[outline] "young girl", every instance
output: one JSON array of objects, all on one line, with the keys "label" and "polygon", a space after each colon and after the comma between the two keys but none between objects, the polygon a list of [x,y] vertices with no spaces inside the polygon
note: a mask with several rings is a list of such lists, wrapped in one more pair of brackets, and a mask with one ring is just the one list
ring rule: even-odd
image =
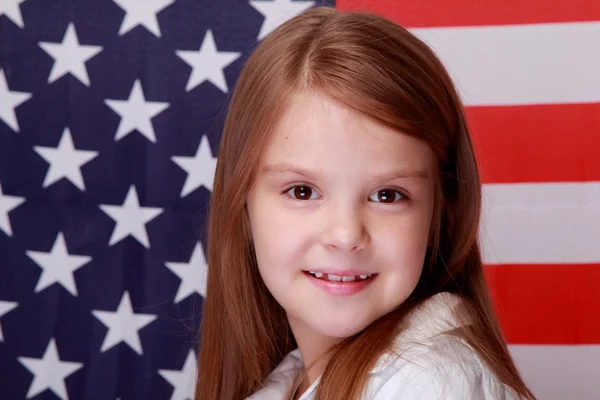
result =
[{"label": "young girl", "polygon": [[233,95],[219,153],[210,214],[208,287],[204,309],[196,400],[365,399],[500,399],[533,398],[515,367],[495,319],[483,275],[478,238],[481,186],[461,104],[448,74],[429,48],[406,30],[380,17],[359,13],[341,13],[329,8],[314,8],[280,26],[259,45],[242,72]]}]

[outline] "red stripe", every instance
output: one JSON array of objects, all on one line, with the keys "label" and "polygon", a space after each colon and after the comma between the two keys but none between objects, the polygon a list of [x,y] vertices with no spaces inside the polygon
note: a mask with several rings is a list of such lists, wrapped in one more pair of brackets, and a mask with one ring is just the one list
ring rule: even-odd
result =
[{"label": "red stripe", "polygon": [[467,114],[482,176],[482,180],[487,183],[596,181],[600,179],[600,104],[573,104],[493,107],[467,107]]},{"label": "red stripe", "polygon": [[593,265],[521,265],[487,266],[486,273],[496,306],[498,316],[508,343],[513,344],[563,344],[567,345],[586,344],[600,344],[600,264]]},{"label": "red stripe", "polygon": [[372,12],[385,16],[406,27],[455,26],[522,24],[557,22],[571,22],[600,20],[600,1],[594,0],[554,0],[550,2],[546,0],[446,0],[336,0],[337,9],[348,11],[363,10]]}]

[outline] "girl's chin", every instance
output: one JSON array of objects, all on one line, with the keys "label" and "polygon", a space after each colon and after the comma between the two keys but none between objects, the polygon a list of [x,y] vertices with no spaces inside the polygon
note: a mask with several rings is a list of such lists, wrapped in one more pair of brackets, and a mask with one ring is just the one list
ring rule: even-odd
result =
[{"label": "girl's chin", "polygon": [[313,330],[324,336],[337,339],[343,339],[352,336],[365,329],[370,323],[370,321],[362,323],[358,323],[355,318],[354,320],[336,321],[328,320],[325,324],[316,322],[310,324]]},{"label": "girl's chin", "polygon": [[297,315],[292,318],[288,312],[288,319],[294,332],[304,334],[300,332],[308,333],[311,337],[312,335],[330,338],[337,340],[349,337],[365,329],[373,320],[367,317],[357,319],[356,315],[343,318],[334,318],[321,312],[308,316],[305,315],[301,317]]}]

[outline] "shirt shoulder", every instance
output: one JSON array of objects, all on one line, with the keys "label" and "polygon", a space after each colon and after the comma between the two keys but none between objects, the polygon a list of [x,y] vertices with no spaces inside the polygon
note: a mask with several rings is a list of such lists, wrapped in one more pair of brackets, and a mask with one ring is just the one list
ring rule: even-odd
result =
[{"label": "shirt shoulder", "polygon": [[500,381],[475,350],[463,338],[451,333],[470,321],[458,319],[460,306],[464,300],[459,296],[448,293],[440,293],[429,299],[409,316],[407,329],[397,337],[391,349],[380,358],[372,372],[367,389],[367,398],[378,400],[424,399],[465,400],[508,400],[519,399],[513,390]]},{"label": "shirt shoulder", "polygon": [[448,400],[515,400],[519,398],[511,389],[500,381],[493,372],[484,363],[473,349],[459,338],[447,335],[440,337],[426,346],[414,347],[400,355],[385,368],[374,374],[367,388],[367,398],[377,400],[400,400],[404,399],[421,400],[443,399]]}]

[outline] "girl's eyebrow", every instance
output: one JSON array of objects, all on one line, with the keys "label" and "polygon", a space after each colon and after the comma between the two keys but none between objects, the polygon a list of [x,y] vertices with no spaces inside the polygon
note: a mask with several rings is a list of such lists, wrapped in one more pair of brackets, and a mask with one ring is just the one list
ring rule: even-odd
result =
[{"label": "girl's eyebrow", "polygon": [[262,168],[262,173],[268,175],[275,175],[281,173],[293,173],[298,175],[302,175],[308,178],[313,178],[319,175],[307,169],[284,162],[272,164],[267,165]]},{"label": "girl's eyebrow", "polygon": [[[417,169],[401,168],[376,175],[371,179],[375,182],[385,182],[397,179],[407,179],[430,180],[430,171],[426,169]],[[302,167],[296,166],[292,164],[284,162],[272,164],[267,165],[262,168],[262,173],[268,175],[275,175],[281,173],[292,173],[310,178],[314,178],[318,176],[318,173]]]}]

